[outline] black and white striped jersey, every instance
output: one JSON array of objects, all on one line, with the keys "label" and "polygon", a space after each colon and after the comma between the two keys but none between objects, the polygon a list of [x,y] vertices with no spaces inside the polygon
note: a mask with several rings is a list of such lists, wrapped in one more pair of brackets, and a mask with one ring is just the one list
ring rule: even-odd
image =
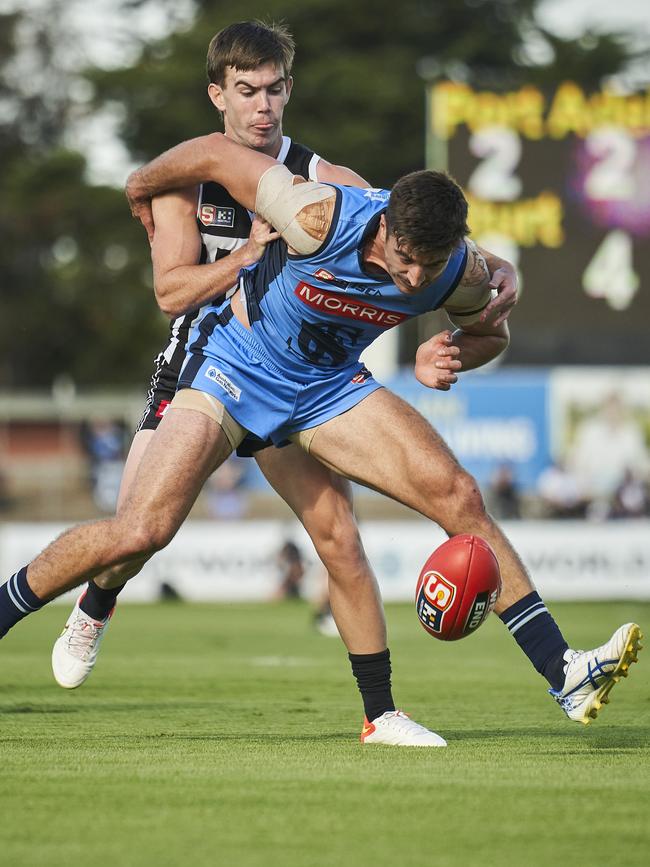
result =
[{"label": "black and white striped jersey", "polygon": [[[224,187],[214,182],[201,184],[197,206],[197,225],[201,234],[202,244],[200,263],[212,263],[228,255],[245,244],[250,234],[252,217],[249,211],[233,199]],[[185,357],[185,347],[192,324],[203,308],[198,308],[171,321],[169,340],[164,349],[157,355],[147,397],[147,403],[138,429],[155,429],[175,392],[180,370]],[[308,148],[284,136],[277,159],[285,164],[291,172],[311,180],[317,180],[317,168],[320,157]]]}]

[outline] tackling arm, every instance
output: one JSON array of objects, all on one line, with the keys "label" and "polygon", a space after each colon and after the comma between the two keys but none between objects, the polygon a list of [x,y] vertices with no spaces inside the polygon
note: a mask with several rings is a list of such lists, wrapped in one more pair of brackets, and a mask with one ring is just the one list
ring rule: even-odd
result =
[{"label": "tackling arm", "polygon": [[[156,195],[174,189],[183,189],[197,185],[209,178],[225,186],[234,198],[250,210],[254,210],[258,183],[264,172],[277,163],[272,158],[231,141],[221,133],[215,133],[186,141],[165,152],[131,174],[127,180],[126,193],[133,215],[141,219],[140,208]],[[151,239],[153,234],[145,224]]]},{"label": "tackling arm", "polygon": [[198,265],[201,247],[201,240],[196,221],[197,189],[167,193],[154,198],[152,205],[156,229],[151,248],[156,299],[161,310],[170,317],[179,316],[224,294],[235,285],[241,268],[254,264],[262,255],[265,245],[278,236],[268,225],[260,220],[255,220],[247,243],[227,256],[213,263]]},{"label": "tackling arm", "polygon": [[465,271],[457,288],[444,306],[453,324],[459,326],[452,336],[452,344],[460,349],[460,359],[463,370],[470,370],[485,364],[506,350],[509,340],[508,324],[502,320],[497,326],[496,321],[500,316],[485,316],[492,298],[492,277],[484,253],[471,240],[467,239],[468,255]]},{"label": "tackling arm", "polygon": [[231,141],[219,132],[184,142],[161,155],[129,177],[126,190],[133,214],[143,221],[151,241],[154,234],[153,217],[146,214],[146,201],[158,193],[169,189],[189,187],[210,179],[224,186],[237,201],[249,210],[255,211],[278,230],[291,249],[301,253],[313,253],[327,235],[333,214],[335,194],[333,189],[323,184],[311,182],[294,183],[295,179],[285,166],[265,155]]},{"label": "tackling arm", "polygon": [[353,186],[361,188],[369,188],[371,185],[362,177],[352,170],[346,167],[329,163],[322,159],[318,162],[317,171],[318,180],[322,182],[337,184],[343,186]]},{"label": "tackling arm", "polygon": [[508,325],[499,312],[483,320],[483,316],[492,296],[491,286],[492,278],[483,254],[471,241],[467,240],[468,256],[465,271],[456,289],[444,305],[452,324],[460,325],[454,332],[447,330],[435,335],[419,347],[416,354],[415,374],[417,379],[426,386],[447,391],[457,380],[457,371],[475,369],[494,359],[507,348],[509,341]]}]

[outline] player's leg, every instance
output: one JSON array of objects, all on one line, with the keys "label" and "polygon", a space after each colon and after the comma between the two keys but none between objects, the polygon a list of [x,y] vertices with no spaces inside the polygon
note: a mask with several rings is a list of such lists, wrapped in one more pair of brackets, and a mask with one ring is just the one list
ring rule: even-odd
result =
[{"label": "player's leg", "polygon": [[[90,580],[75,604],[67,619],[62,632],[54,643],[51,662],[54,678],[60,686],[70,689],[81,686],[93,671],[102,642],[112,618],[118,596],[128,580],[138,574],[145,562],[146,557],[114,566]],[[139,465],[154,434],[154,429],[141,429],[135,433],[123,471],[117,505],[117,511],[121,508],[134,481]]]},{"label": "player's leg", "polygon": [[111,566],[149,556],[167,545],[184,520],[207,477],[230,454],[232,447],[222,428],[214,419],[194,410],[173,408],[166,416],[144,455],[126,500],[115,517],[79,526],[66,532],[49,546],[30,564],[19,571],[0,590],[0,636],[5,634],[12,625],[53,598],[95,576]]},{"label": "player's leg", "polygon": [[380,652],[386,648],[386,629],[378,586],[364,550],[354,516],[350,483],[307,454],[295,444],[281,448],[269,447],[255,453],[256,460],[270,484],[292,509],[306,529],[328,574],[331,607],[341,636],[349,652],[359,654]]},{"label": "player's leg", "polygon": [[327,571],[332,612],[340,634],[347,648],[353,673],[363,700],[365,717],[361,738],[367,744],[377,743],[428,747],[445,745],[444,740],[409,718],[395,707],[392,694],[390,653],[387,645],[385,621],[378,585],[365,553],[354,516],[350,483],[294,445],[279,449],[271,447],[255,453],[259,466],[270,483],[289,505],[306,528],[317,552]]},{"label": "player's leg", "polygon": [[[373,393],[352,409],[318,427],[311,440],[310,453],[345,475],[389,495],[435,521],[451,536],[462,533],[476,534],[487,540],[495,551],[502,571],[503,590],[495,609],[537,670],[547,679],[556,698],[562,703],[570,690],[571,718],[586,721],[597,712],[598,693],[609,681],[618,666],[628,665],[636,656],[639,639],[638,628],[631,624],[614,634],[607,644],[595,651],[574,656],[533,585],[521,560],[502,531],[487,513],[477,483],[460,465],[442,439],[415,409],[383,388]],[[372,445],[368,444],[367,431],[372,431]]]}]

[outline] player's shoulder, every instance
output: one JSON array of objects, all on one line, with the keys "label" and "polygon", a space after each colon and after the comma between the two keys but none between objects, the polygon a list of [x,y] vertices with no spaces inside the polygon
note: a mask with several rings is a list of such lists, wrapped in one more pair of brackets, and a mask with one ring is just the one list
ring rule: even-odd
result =
[{"label": "player's shoulder", "polygon": [[280,152],[277,158],[279,162],[283,162],[286,167],[295,175],[300,175],[308,179],[312,178],[315,174],[315,167],[320,160],[320,156],[307,146],[299,142],[293,141],[289,136],[284,136]]},{"label": "player's shoulder", "polygon": [[374,218],[378,219],[388,206],[389,191],[377,188],[365,188],[334,185],[338,192],[339,205],[337,211],[338,219],[343,222],[366,224]]}]

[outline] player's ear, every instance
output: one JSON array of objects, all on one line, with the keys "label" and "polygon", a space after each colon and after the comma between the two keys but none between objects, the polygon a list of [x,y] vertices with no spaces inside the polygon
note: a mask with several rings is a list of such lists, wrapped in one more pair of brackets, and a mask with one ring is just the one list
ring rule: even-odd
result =
[{"label": "player's ear", "polygon": [[289,76],[286,81],[286,100],[285,104],[288,102],[290,97],[293,85],[293,80],[292,76]]},{"label": "player's ear", "polygon": [[223,97],[223,88],[218,84],[211,82],[208,86],[208,94],[211,101],[216,108],[221,112],[225,111],[225,103]]}]

